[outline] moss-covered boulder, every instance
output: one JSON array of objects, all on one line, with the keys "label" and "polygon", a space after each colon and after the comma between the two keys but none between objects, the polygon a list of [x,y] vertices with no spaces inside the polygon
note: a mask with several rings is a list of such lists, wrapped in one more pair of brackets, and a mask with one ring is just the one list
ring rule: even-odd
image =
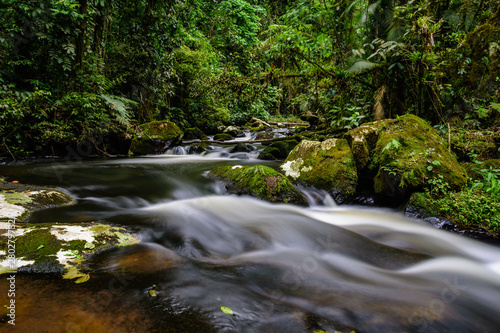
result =
[{"label": "moss-covered boulder", "polygon": [[203,140],[201,141],[208,140],[208,139],[205,133],[200,130],[199,128],[195,127],[193,128],[188,128],[184,130],[183,140]]},{"label": "moss-covered boulder", "polygon": [[254,148],[250,145],[242,143],[237,143],[230,151],[230,153],[246,153],[251,152]]},{"label": "moss-covered boulder", "polygon": [[223,166],[212,169],[208,175],[210,178],[224,181],[227,189],[229,193],[241,195],[249,195],[274,203],[288,203],[307,206],[307,202],[303,194],[299,192],[291,182],[283,175],[279,173],[272,168],[260,165],[252,166],[243,166],[237,165],[235,166]]},{"label": "moss-covered boulder", "polygon": [[200,155],[206,152],[210,147],[207,143],[202,141],[203,142],[199,142],[191,144],[188,149],[188,154],[200,154]]},{"label": "moss-covered boulder", "polygon": [[395,119],[383,120],[365,124],[358,128],[348,132],[347,138],[351,145],[359,172],[371,172],[375,175],[373,180],[375,193],[393,196],[405,195],[428,186],[430,181],[439,177],[440,181],[447,183],[453,189],[458,189],[465,185],[467,180],[466,172],[448,150],[447,145],[434,128],[417,116],[411,115],[406,115]]},{"label": "moss-covered boulder", "polygon": [[135,155],[158,154],[164,153],[168,148],[180,142],[182,138],[183,133],[177,125],[170,121],[153,121],[155,122],[146,123],[139,126],[139,130],[133,138],[130,148],[131,152]]},{"label": "moss-covered boulder", "polygon": [[287,140],[277,141],[272,143],[268,146],[259,154],[258,158],[265,160],[276,160],[285,159],[289,154],[300,142],[294,139],[292,140]]},{"label": "moss-covered boulder", "polygon": [[353,195],[356,189],[358,177],[355,160],[352,151],[346,139],[328,139],[322,142],[304,140],[300,142],[287,157],[281,168],[287,176],[291,178],[320,189],[324,189],[332,193],[338,193],[347,196]]},{"label": "moss-covered boulder", "polygon": [[214,136],[214,140],[219,141],[228,141],[233,140],[233,136],[227,133],[219,133]]}]

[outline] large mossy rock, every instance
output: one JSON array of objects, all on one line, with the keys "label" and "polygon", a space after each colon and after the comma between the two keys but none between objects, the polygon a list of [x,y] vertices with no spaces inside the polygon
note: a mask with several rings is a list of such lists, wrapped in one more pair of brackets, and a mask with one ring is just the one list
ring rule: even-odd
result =
[{"label": "large mossy rock", "polygon": [[209,172],[208,176],[213,179],[221,180],[224,182],[229,193],[241,195],[249,195],[274,203],[288,203],[307,206],[307,202],[303,194],[299,192],[291,182],[283,175],[269,167],[260,165],[252,166],[243,166],[237,165],[235,166],[223,166],[214,168]]},{"label": "large mossy rock", "polygon": [[139,131],[133,138],[130,148],[131,152],[135,155],[158,154],[164,153],[168,148],[180,142],[182,138],[183,133],[177,125],[170,121],[153,121],[155,122],[146,123],[139,126]]},{"label": "large mossy rock", "polygon": [[292,139],[294,140],[287,140],[277,141],[272,143],[268,146],[259,154],[258,158],[265,160],[276,160],[285,159],[293,149],[293,148],[299,144],[298,140]]},{"label": "large mossy rock", "polygon": [[202,140],[200,141],[208,140],[208,139],[205,133],[202,132],[199,128],[195,127],[193,128],[188,128],[184,130],[184,133],[183,140]]},{"label": "large mossy rock", "polygon": [[465,171],[449,151],[447,145],[434,128],[417,116],[411,115],[407,115],[394,119],[383,120],[365,124],[360,127],[348,132],[347,138],[351,145],[359,172],[373,175],[374,189],[376,193],[394,196],[409,194],[428,185],[430,180],[438,178],[444,183],[448,183],[452,189],[458,189],[466,184],[467,176]]},{"label": "large mossy rock", "polygon": [[317,188],[326,190],[332,193],[337,193],[346,196],[350,196],[354,194],[356,189],[358,177],[354,156],[346,139],[328,139],[322,142],[303,140],[292,151],[281,166],[287,176],[298,181]]}]

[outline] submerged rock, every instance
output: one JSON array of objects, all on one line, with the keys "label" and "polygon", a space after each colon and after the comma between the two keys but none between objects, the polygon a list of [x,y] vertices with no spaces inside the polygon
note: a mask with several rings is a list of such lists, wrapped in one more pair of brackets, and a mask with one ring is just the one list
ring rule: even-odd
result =
[{"label": "submerged rock", "polygon": [[290,203],[304,206],[308,206],[305,198],[285,176],[279,173],[272,168],[260,165],[252,166],[238,166],[223,166],[212,169],[208,175],[211,179],[223,180],[229,193],[241,195],[250,195],[260,199],[275,203]]},{"label": "submerged rock", "polygon": [[285,172],[286,176],[317,188],[326,190],[332,193],[338,193],[345,196],[352,196],[355,192],[358,178],[355,160],[350,147],[345,139],[328,139],[322,142],[304,140],[292,150],[280,168]]},{"label": "submerged rock", "polygon": [[158,154],[164,153],[168,148],[180,142],[182,137],[183,133],[175,123],[168,121],[153,121],[155,122],[146,123],[139,126],[139,132],[134,136],[129,150],[135,155]]},{"label": "submerged rock", "polygon": [[365,124],[348,132],[347,138],[351,145],[356,161],[359,174],[365,172],[374,174],[373,182],[375,193],[393,196],[404,196],[429,185],[429,180],[436,179],[448,184],[452,189],[458,189],[465,185],[467,179],[465,171],[449,151],[447,146],[436,130],[419,117],[412,115],[406,115],[395,119],[383,120]]}]

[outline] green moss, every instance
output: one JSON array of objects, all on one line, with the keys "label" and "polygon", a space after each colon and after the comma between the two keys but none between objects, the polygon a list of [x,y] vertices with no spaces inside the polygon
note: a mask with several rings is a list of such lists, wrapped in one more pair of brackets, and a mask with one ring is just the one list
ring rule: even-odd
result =
[{"label": "green moss", "polygon": [[459,164],[454,156],[448,152],[448,148],[435,129],[422,119],[413,115],[404,115],[396,119],[384,120],[370,123],[349,132],[348,136],[360,171],[367,167],[377,172],[374,178],[374,190],[378,193],[382,193],[390,195],[398,195],[411,192],[428,186],[428,181],[440,175],[444,176],[443,181],[449,184],[453,189],[458,189],[465,185],[467,179],[465,171]]},{"label": "green moss", "polygon": [[80,252],[83,252],[85,249],[85,245],[87,242],[83,240],[73,240],[66,244],[67,245],[62,246],[62,249],[67,250],[72,250]]},{"label": "green moss", "polygon": [[260,165],[254,166],[224,166],[215,168],[210,171],[209,177],[225,181],[229,192],[240,195],[251,195],[260,199],[275,203],[279,202],[288,203],[292,203],[302,205],[307,205],[305,198],[285,176],[279,173],[272,168]]},{"label": "green moss", "polygon": [[140,155],[160,153],[164,152],[168,146],[180,142],[183,133],[175,123],[168,121],[153,121],[155,122],[146,123],[139,126],[139,132],[134,135],[130,148],[133,154]]},{"label": "green moss", "polygon": [[442,197],[436,198],[427,193],[417,193],[413,194],[410,200],[410,204],[428,216],[443,217],[448,219],[461,228],[474,230],[481,229],[487,230],[494,235],[500,235],[500,200],[485,192],[469,189],[465,189],[461,191],[448,193]]},{"label": "green moss", "polygon": [[207,140],[207,136],[198,128],[196,127],[192,128],[189,128],[184,130],[184,134],[183,139],[186,140],[193,140],[197,139],[202,140]]},{"label": "green moss", "polygon": [[233,139],[233,136],[227,133],[219,133],[214,136],[214,140],[219,141],[228,141]]},{"label": "green moss", "polygon": [[355,193],[357,182],[357,171],[355,159],[346,139],[329,139],[322,142],[303,140],[288,156],[281,168],[286,172],[287,176],[318,188],[330,191],[337,191],[346,195],[351,195]]},{"label": "green moss", "polygon": [[486,131],[470,130],[463,128],[452,127],[450,131],[451,147],[459,159],[467,161],[470,160],[471,154],[475,155],[474,159],[480,161],[497,157],[498,153],[497,146],[495,142],[495,132],[491,131]]},{"label": "green moss", "polygon": [[44,227],[43,229],[33,230],[17,238],[16,245],[16,257],[23,258],[26,260],[34,260],[38,262],[43,259],[46,260],[48,256],[53,256],[61,249],[62,243],[55,236],[50,233],[50,229]]}]

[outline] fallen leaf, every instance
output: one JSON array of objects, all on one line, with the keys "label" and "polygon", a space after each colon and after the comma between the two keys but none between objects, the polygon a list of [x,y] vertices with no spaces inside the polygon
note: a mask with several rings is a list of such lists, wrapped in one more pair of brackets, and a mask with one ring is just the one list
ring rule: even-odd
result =
[{"label": "fallen leaf", "polygon": [[86,282],[90,279],[90,275],[88,274],[85,275],[81,277],[74,281],[78,284]]},{"label": "fallen leaf", "polygon": [[226,314],[230,315],[234,315],[234,314],[231,308],[223,306],[221,306],[222,313],[223,311]]}]

